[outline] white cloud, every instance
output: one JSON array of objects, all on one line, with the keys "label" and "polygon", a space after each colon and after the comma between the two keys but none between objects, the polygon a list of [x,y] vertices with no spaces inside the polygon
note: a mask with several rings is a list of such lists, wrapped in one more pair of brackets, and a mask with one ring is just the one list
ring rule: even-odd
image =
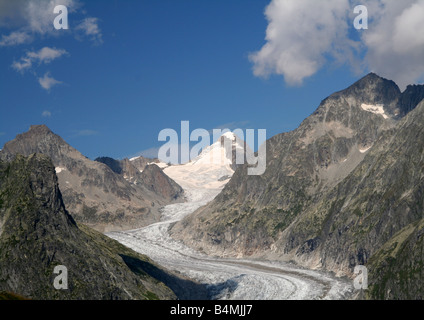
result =
[{"label": "white cloud", "polygon": [[37,52],[33,51],[27,52],[25,56],[18,61],[13,62],[12,67],[16,70],[22,72],[32,67],[34,62],[42,63],[47,64],[60,57],[64,55],[68,54],[66,50],[46,47],[44,47]]},{"label": "white cloud", "polygon": [[251,55],[250,59],[254,64],[254,75],[266,77],[273,73],[284,76],[286,82],[291,85],[301,85],[304,79],[316,73],[326,61],[325,54],[340,58],[342,52],[351,50],[352,42],[348,40],[347,35],[348,27],[346,22],[349,9],[349,0],[273,0],[266,9],[265,14],[269,23],[266,33],[266,43],[261,50]]},{"label": "white cloud", "polygon": [[12,67],[17,71],[23,72],[24,71],[32,67],[32,61],[30,58],[26,57],[23,57],[19,60],[21,61],[15,61],[12,63]]},{"label": "white cloud", "polygon": [[42,77],[38,78],[38,81],[42,88],[48,91],[54,86],[55,86],[62,83],[62,82],[57,80],[52,77],[51,78],[50,72],[48,72]]},{"label": "white cloud", "polygon": [[6,0],[0,0],[0,27],[18,27],[24,24],[25,22],[24,10],[23,9],[28,1],[26,0],[12,0],[14,1]]},{"label": "white cloud", "polygon": [[54,7],[58,5],[64,5],[68,8],[68,12],[75,12],[80,6],[79,1],[75,0],[16,0],[12,1],[8,0],[0,0],[0,26],[16,29],[8,35],[3,35],[0,45],[16,45],[30,42],[34,39],[34,35],[58,35],[57,30],[54,29],[53,24],[54,19],[56,16],[53,11]]},{"label": "white cloud", "polygon": [[27,55],[30,58],[41,63],[49,63],[54,60],[68,53],[67,52],[67,51],[62,49],[58,49],[54,48],[45,47],[43,48],[37,52],[28,52]]},{"label": "white cloud", "polygon": [[[424,0],[407,0],[403,1],[381,0],[324,0],[320,1],[310,0],[272,0],[266,9],[265,14],[268,21],[268,26],[266,32],[266,43],[260,50],[250,55],[255,76],[267,77],[272,74],[283,75],[286,82],[290,85],[300,85],[307,78],[313,75],[328,62],[347,63],[354,69],[359,69],[364,66],[371,71],[394,80],[402,87],[419,80],[424,74],[424,5]],[[357,4],[363,4],[367,6],[369,15],[369,29],[359,31],[352,29],[355,16],[352,11]],[[359,33],[360,42],[352,40],[353,32]]]},{"label": "white cloud", "polygon": [[[368,31],[364,33],[362,38],[367,50],[366,59],[369,69],[385,77],[395,80],[402,89],[407,85],[419,81],[424,75],[424,0],[408,0],[400,1],[380,0],[381,10],[375,12],[375,23],[371,25]],[[370,4],[372,0],[367,0]]]},{"label": "white cloud", "polygon": [[[39,36],[47,37],[48,36],[59,36],[65,34],[73,33],[80,38],[83,35],[96,43],[102,43],[102,37],[101,30],[98,25],[98,19],[91,17],[85,17],[81,23],[73,28],[71,23],[69,31],[61,30],[59,31],[54,28],[53,21],[57,15],[53,10],[58,5],[62,5],[66,6],[68,10],[68,14],[73,14],[74,18],[77,11],[83,6],[80,0],[0,0],[0,27],[5,27],[14,30],[8,35],[1,35],[0,46],[11,46],[25,43],[29,43]],[[85,12],[81,9],[81,15],[86,16]]]},{"label": "white cloud", "polygon": [[42,117],[47,117],[47,118],[51,117],[51,112],[47,110],[44,110],[42,113]]},{"label": "white cloud", "polygon": [[22,31],[15,31],[8,35],[2,35],[2,37],[0,41],[0,46],[13,46],[23,44],[31,41],[32,37],[27,33]]},{"label": "white cloud", "polygon": [[92,17],[88,17],[83,20],[80,24],[76,26],[75,30],[79,33],[87,37],[92,41],[97,44],[101,44],[103,42],[102,37],[102,33],[100,28],[98,24],[100,19]]}]

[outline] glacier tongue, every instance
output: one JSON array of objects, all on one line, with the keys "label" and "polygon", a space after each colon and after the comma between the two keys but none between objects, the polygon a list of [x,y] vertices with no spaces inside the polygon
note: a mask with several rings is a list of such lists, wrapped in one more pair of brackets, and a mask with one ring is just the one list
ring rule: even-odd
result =
[{"label": "glacier tongue", "polygon": [[297,268],[291,265],[279,262],[269,262],[244,259],[226,259],[211,257],[195,251],[169,236],[168,231],[170,224],[179,220],[191,213],[211,200],[219,193],[220,189],[204,188],[189,188],[185,190],[188,195],[188,202],[169,205],[164,207],[162,213],[162,221],[140,229],[135,230],[109,233],[107,235],[138,252],[145,254],[158,263],[172,270],[177,270],[183,274],[206,285],[211,299],[262,300],[272,300],[293,299],[297,300],[322,298],[323,299],[343,299],[350,295],[352,291],[351,283],[320,272]]},{"label": "glacier tongue", "polygon": [[[228,181],[225,177],[231,177],[234,172],[228,163],[217,164],[200,161],[194,161],[183,165],[174,165],[164,168],[164,172],[184,188],[187,202],[168,205],[162,209],[161,222],[139,229],[119,232],[112,232],[107,235],[138,252],[145,254],[158,263],[171,270],[177,270],[183,274],[207,286],[208,294],[211,299],[261,300],[304,299],[342,299],[348,297],[352,291],[351,283],[320,272],[301,269],[282,262],[269,262],[244,259],[225,259],[208,256],[198,252],[186,246],[181,242],[170,237],[168,230],[171,224],[182,219],[210,201],[219,193]],[[220,147],[214,144],[200,156],[207,154],[214,148]]]}]

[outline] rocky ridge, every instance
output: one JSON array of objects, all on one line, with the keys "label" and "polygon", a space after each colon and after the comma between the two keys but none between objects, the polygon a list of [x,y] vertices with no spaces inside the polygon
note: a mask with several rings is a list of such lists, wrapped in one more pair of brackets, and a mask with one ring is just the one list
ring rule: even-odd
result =
[{"label": "rocky ridge", "polygon": [[68,144],[59,136],[53,133],[50,129],[43,125],[32,126],[28,132],[20,134],[13,140],[5,144],[0,153],[0,159],[7,161],[13,160],[17,154],[28,156],[34,153],[44,154],[52,159],[59,180],[59,184],[62,191],[65,204],[77,222],[86,224],[102,232],[140,227],[158,221],[160,217],[159,208],[173,201],[183,201],[184,199],[177,186],[173,197],[166,197],[141,183],[135,184],[125,179],[123,175],[115,173],[109,166],[102,163],[90,160]]},{"label": "rocky ridge", "polygon": [[[9,292],[5,297],[15,296],[33,299],[83,299],[87,300],[138,299],[176,299],[175,293],[157,278],[151,276],[153,270],[161,270],[162,276],[165,280],[174,276],[153,263],[150,259],[127,248],[115,241],[83,225],[78,225],[65,209],[54,168],[50,159],[43,155],[35,154],[28,157],[18,156],[11,162],[0,161],[0,291]],[[54,273],[54,268],[59,265],[64,266],[68,269],[67,288],[59,290],[54,287],[54,279],[59,275]]]},{"label": "rocky ridge", "polygon": [[340,275],[351,275],[356,264],[367,264],[370,258],[399,231],[422,218],[422,144],[424,139],[421,135],[423,104],[417,105],[424,97],[423,86],[410,86],[402,93],[394,82],[369,74],[350,87],[334,94],[323,101],[315,112],[302,123],[296,130],[273,137],[267,141],[267,169],[263,176],[247,176],[246,167],[238,168],[232,178],[215,200],[175,225],[171,230],[171,234],[189,245],[215,255],[226,256],[254,256],[293,261],[308,267],[330,270]]}]

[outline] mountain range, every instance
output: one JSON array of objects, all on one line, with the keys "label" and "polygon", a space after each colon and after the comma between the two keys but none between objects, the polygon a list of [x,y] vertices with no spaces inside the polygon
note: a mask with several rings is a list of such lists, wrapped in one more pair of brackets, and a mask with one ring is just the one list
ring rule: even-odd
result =
[{"label": "mountain range", "polygon": [[[5,144],[0,153],[0,159],[7,161],[13,160],[16,155],[30,156],[31,154],[38,153],[46,155],[53,161],[66,207],[72,214],[75,220],[92,227],[101,232],[141,227],[159,220],[160,216],[159,209],[163,206],[173,202],[184,201],[184,193],[180,186],[167,177],[160,169],[150,168],[141,172],[130,163],[127,159],[122,161],[123,165],[119,171],[112,165],[113,161],[103,161],[107,164],[97,161],[93,161],[87,158],[44,125],[36,125],[30,127],[29,131],[19,135],[13,140]],[[153,187],[151,180],[157,180]]]},{"label": "mountain range", "polygon": [[[139,228],[161,221],[161,207],[185,201],[198,201],[206,189],[218,195],[210,202],[170,226],[169,232],[172,237],[211,256],[275,260],[295,263],[306,268],[329,271],[338,276],[355,277],[354,268],[361,264],[369,269],[369,288],[358,298],[377,299],[422,299],[424,295],[423,243],[424,225],[424,85],[410,85],[402,92],[394,82],[371,73],[349,87],[324,99],[313,113],[293,131],[279,134],[266,141],[266,172],[262,175],[248,175],[248,164],[235,164],[235,151],[247,147],[232,133],[227,133],[189,162],[181,165],[168,165],[157,160],[141,157],[119,160],[101,156],[92,162],[44,125],[31,126],[29,130],[6,144],[0,152],[0,291],[6,291],[7,295],[43,299],[169,299],[193,297],[187,287],[202,295],[204,288],[189,280],[173,274],[141,254],[136,253],[101,233]],[[71,273],[70,291],[52,290],[53,267],[65,264]],[[221,155],[220,162],[211,161],[214,153]],[[263,145],[258,152],[264,152]]]},{"label": "mountain range", "polygon": [[[175,292],[180,293],[190,289],[190,281],[178,277],[157,265],[148,258],[131,250],[102,234],[82,224],[76,223],[65,207],[59,187],[55,169],[50,159],[46,155],[34,154],[28,157],[19,155],[9,162],[0,161],[0,297],[9,298],[45,300],[57,299],[110,300],[121,299],[128,300],[177,299]],[[67,278],[65,287],[59,288],[55,287],[56,278],[60,272],[54,272],[57,266],[67,269]],[[164,282],[171,286],[172,291]]]},{"label": "mountain range", "polygon": [[[248,176],[246,166],[238,168],[221,193],[211,202],[172,227],[171,235],[191,246],[213,255],[228,257],[249,257],[292,261],[305,267],[330,271],[338,275],[354,276],[353,272],[356,265],[369,266],[370,282],[369,298],[397,298],[422,297],[423,264],[422,237],[423,202],[424,148],[424,86],[410,86],[402,93],[394,82],[371,73],[343,91],[338,92],[323,100],[315,112],[293,131],[274,136],[266,142],[267,162],[266,172],[261,176]],[[388,277],[402,269],[402,276]]]}]

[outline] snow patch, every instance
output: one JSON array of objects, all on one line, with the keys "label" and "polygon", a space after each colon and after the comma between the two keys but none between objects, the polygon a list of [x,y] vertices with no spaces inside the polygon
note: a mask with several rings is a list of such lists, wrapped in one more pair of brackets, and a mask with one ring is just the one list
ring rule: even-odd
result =
[{"label": "snow patch", "polygon": [[380,115],[382,115],[384,119],[388,119],[389,118],[385,113],[384,109],[384,105],[381,104],[375,105],[362,104],[361,107],[365,111]]},{"label": "snow patch", "polygon": [[59,173],[66,170],[66,168],[58,167],[55,168],[56,173]]},{"label": "snow patch", "polygon": [[372,148],[370,147],[372,146],[366,148],[360,149],[358,150],[362,153],[365,153]]},{"label": "snow patch", "polygon": [[162,169],[168,167],[168,164],[163,162],[157,162],[159,163],[153,162],[151,162],[146,165],[151,165],[155,164],[156,165],[160,168]]}]

